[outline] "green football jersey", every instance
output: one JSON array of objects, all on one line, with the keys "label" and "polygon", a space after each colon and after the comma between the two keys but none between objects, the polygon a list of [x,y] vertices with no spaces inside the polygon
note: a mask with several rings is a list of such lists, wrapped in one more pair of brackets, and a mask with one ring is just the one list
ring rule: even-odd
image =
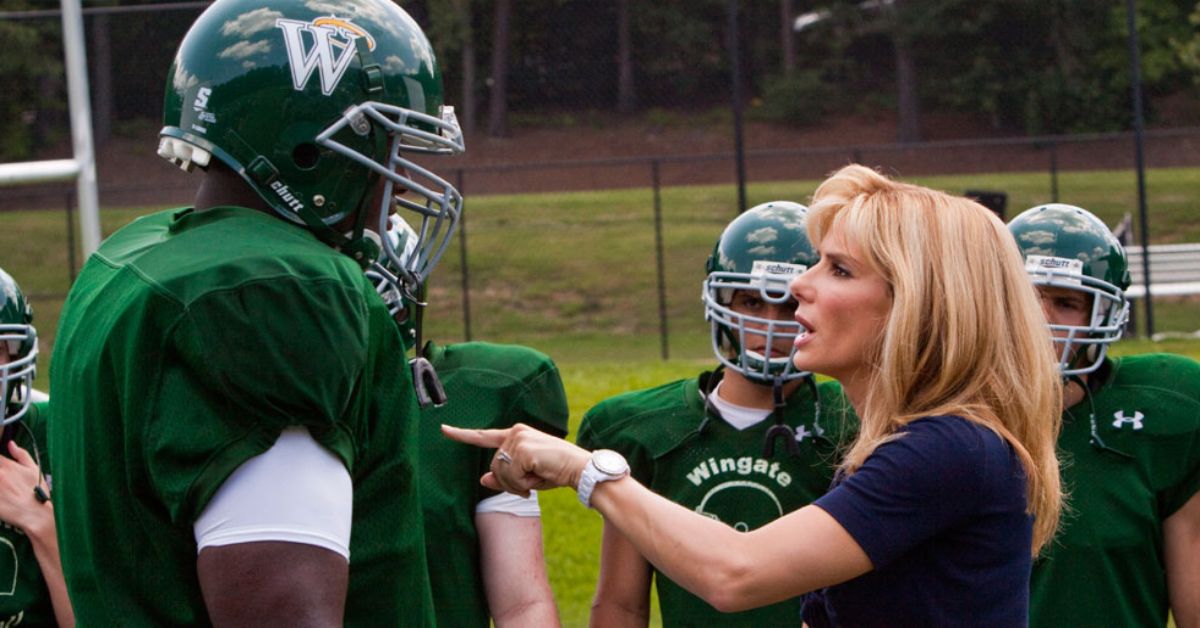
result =
[{"label": "green football jersey", "polygon": [[[698,378],[683,380],[606,399],[585,414],[576,442],[587,449],[612,448],[627,457],[633,477],[658,494],[742,531],[753,530],[812,502],[828,490],[843,446],[851,440],[857,424],[836,381],[819,385],[821,413],[818,421],[810,387],[801,385],[786,402],[785,422],[796,440],[800,454],[792,456],[782,442],[776,441],[773,457],[764,456],[765,434],[775,424],[774,416],[741,431],[706,411],[701,391],[706,389],[713,374],[705,373]],[[654,574],[664,626],[779,626],[800,624],[801,597],[741,613],[722,613],[659,573]]]},{"label": "green football jersey", "polygon": [[[51,599],[32,545],[23,532],[5,522],[0,521],[0,626],[57,626]],[[48,416],[48,402],[32,403],[24,418],[7,428],[12,430],[13,440],[39,462],[44,473],[49,473],[49,461],[45,447],[46,439],[45,435]]]},{"label": "green football jersey", "polygon": [[439,625],[459,627],[490,625],[490,614],[479,564],[479,543],[474,521],[476,504],[497,493],[481,486],[478,479],[488,471],[494,452],[451,441],[440,433],[440,424],[479,429],[506,428],[520,422],[561,437],[567,433],[568,408],[561,378],[555,364],[542,353],[520,346],[470,342],[443,346],[428,344],[424,354],[436,369],[449,401],[441,407],[430,407],[422,410],[421,449],[421,495],[425,518],[427,558]]},{"label": "green football jersey", "polygon": [[[1031,587],[1031,626],[1166,626],[1168,602],[1162,523],[1200,489],[1200,363],[1179,355],[1151,354],[1114,359],[1109,377],[1092,396],[1066,410],[1059,442],[1064,487],[1069,496],[1060,531],[1034,566]],[[1099,442],[1092,439],[1089,416],[1094,414]]]},{"label": "green football jersey", "polygon": [[188,626],[209,624],[197,577],[193,524],[222,483],[241,464],[271,447],[286,426],[301,425],[346,465],[354,486],[346,626],[432,624],[417,481],[417,407],[397,328],[360,267],[304,230],[267,213],[225,206],[198,212],[187,208],[142,217],[111,236],[88,261],[64,303],[52,366],[55,418],[49,430],[60,546],[68,589],[81,626]]}]

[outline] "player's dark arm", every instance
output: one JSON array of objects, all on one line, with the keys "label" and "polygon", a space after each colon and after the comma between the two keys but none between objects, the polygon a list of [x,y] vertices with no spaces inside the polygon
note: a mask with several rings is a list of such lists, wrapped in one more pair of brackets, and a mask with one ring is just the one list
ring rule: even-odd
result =
[{"label": "player's dark arm", "polygon": [[307,544],[271,541],[243,543],[203,548],[197,558],[197,571],[204,599],[213,626],[220,628],[246,628],[273,625],[299,628],[334,627],[342,625],[348,580],[348,563],[344,557],[330,550]]}]

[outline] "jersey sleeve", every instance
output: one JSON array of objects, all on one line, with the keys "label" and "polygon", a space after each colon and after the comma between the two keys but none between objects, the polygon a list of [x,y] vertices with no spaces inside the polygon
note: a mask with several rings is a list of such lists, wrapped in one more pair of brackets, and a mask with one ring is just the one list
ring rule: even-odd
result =
[{"label": "jersey sleeve", "polygon": [[578,445],[588,450],[609,449],[619,452],[629,462],[631,475],[642,484],[649,484],[653,476],[654,457],[638,437],[635,430],[629,429],[626,420],[634,410],[619,403],[620,398],[604,400],[586,412],[581,422],[576,441]]},{"label": "jersey sleeve", "polygon": [[564,388],[558,369],[550,359],[546,357],[539,369],[528,379],[514,401],[506,417],[508,424],[523,422],[559,437],[565,437],[568,431],[569,411]]},{"label": "jersey sleeve", "polygon": [[332,280],[306,281],[287,279],[252,283],[235,291],[212,294],[190,305],[176,336],[178,349],[183,362],[205,385],[222,393],[231,408],[252,421],[279,429],[292,424],[326,428],[342,416],[349,403],[365,363],[368,350],[368,316],[362,295],[356,288]]},{"label": "jersey sleeve", "polygon": [[600,443],[598,435],[595,433],[594,424],[596,420],[594,417],[595,407],[585,413],[575,437],[575,441],[577,445],[585,449],[592,450],[603,447]]},{"label": "jersey sleeve", "polygon": [[353,466],[352,425],[348,424],[367,358],[369,330],[365,299],[357,288],[332,279],[307,280],[286,277],[243,284],[235,289],[211,293],[189,304],[172,335],[162,379],[146,432],[146,464],[164,504],[177,521],[192,521],[225,479],[241,462],[270,448],[284,428],[295,425],[307,427],[314,438],[330,447],[348,468]]},{"label": "jersey sleeve", "polygon": [[[1125,357],[1118,360],[1114,386],[1107,395],[1109,408],[1099,416],[1100,426],[1109,444],[1119,451],[1128,451],[1142,466],[1141,473],[1155,492],[1159,517],[1164,519],[1172,515],[1200,490],[1200,363],[1185,356],[1159,353]],[[1146,423],[1132,427],[1125,422],[1130,416]]]},{"label": "jersey sleeve", "polygon": [[[1170,356],[1169,377],[1175,380],[1161,396],[1161,400],[1169,400],[1170,406],[1166,411],[1180,413],[1176,422],[1181,433],[1174,436],[1171,442],[1160,449],[1176,449],[1180,453],[1173,464],[1175,473],[1171,474],[1169,470],[1163,469],[1165,478],[1175,474],[1175,481],[1160,491],[1159,499],[1164,518],[1171,516],[1200,491],[1200,363],[1182,356]],[[1154,456],[1154,462],[1164,456]]]},{"label": "jersey sleeve", "polygon": [[914,420],[900,438],[880,445],[856,472],[813,503],[834,517],[868,555],[875,569],[880,569],[901,555],[969,517],[987,498],[987,474],[1006,466],[993,459],[996,451],[983,442],[984,437],[965,420],[954,417]]}]

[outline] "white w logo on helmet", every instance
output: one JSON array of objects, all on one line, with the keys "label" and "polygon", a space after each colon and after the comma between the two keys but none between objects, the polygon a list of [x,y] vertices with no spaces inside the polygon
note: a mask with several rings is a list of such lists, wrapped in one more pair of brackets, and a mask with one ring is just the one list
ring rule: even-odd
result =
[{"label": "white w logo on helmet", "polygon": [[[275,25],[283,31],[294,87],[298,91],[303,90],[314,70],[319,72],[322,90],[325,95],[330,95],[337,86],[356,53],[354,40],[358,38],[365,38],[369,49],[374,48],[374,39],[365,31],[347,20],[333,17],[322,17],[309,22],[279,18]],[[311,35],[312,45],[306,48],[304,35],[307,31]]]}]

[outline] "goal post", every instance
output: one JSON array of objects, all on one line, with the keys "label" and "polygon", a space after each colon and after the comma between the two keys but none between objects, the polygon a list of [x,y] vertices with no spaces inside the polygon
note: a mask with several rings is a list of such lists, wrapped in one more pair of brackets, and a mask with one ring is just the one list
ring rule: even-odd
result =
[{"label": "goal post", "polygon": [[64,50],[73,150],[73,159],[53,160],[0,164],[0,187],[35,184],[75,179],[80,219],[82,252],[85,258],[98,248],[101,237],[95,156],[92,130],[81,0],[61,0]]}]

